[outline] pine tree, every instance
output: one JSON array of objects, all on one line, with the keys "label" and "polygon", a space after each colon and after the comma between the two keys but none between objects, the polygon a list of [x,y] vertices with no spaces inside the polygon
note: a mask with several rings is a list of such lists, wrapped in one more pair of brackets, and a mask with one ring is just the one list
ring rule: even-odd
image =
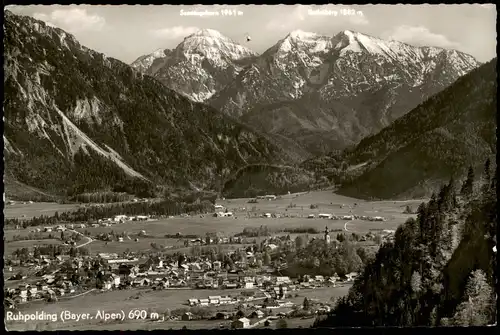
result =
[{"label": "pine tree", "polygon": [[417,210],[417,217],[419,228],[420,237],[420,241],[423,242],[424,240],[425,233],[427,228],[425,224],[427,219],[427,207],[426,205],[423,201],[419,206]]},{"label": "pine tree", "polygon": [[490,183],[491,179],[491,170],[490,172],[491,164],[490,159],[488,158],[485,163],[484,168],[484,177],[483,175],[484,182],[487,186]]},{"label": "pine tree", "polygon": [[470,166],[468,170],[468,172],[467,177],[462,186],[461,190],[461,194],[467,197],[469,197],[473,192],[474,172],[472,166]]},{"label": "pine tree", "polygon": [[477,270],[472,272],[470,277],[467,283],[463,302],[457,307],[457,310],[453,318],[453,324],[460,326],[482,326],[486,325],[490,322],[494,306],[492,302],[492,290],[487,281],[485,273],[481,270]]},{"label": "pine tree", "polygon": [[310,303],[307,297],[305,297],[303,303],[303,309],[305,310],[309,310],[310,308]]}]

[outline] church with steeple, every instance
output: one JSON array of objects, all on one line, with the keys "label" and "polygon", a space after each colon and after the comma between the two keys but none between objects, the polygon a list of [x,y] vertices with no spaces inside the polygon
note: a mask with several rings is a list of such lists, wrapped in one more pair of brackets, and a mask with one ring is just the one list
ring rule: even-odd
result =
[{"label": "church with steeple", "polygon": [[326,245],[330,244],[330,239],[328,227],[326,225],[324,233],[324,238],[325,244],[328,244]]}]

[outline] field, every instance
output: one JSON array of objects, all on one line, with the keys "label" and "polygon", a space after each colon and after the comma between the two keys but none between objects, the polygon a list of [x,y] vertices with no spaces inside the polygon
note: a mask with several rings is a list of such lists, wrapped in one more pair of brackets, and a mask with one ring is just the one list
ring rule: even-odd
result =
[{"label": "field", "polygon": [[59,240],[55,239],[42,239],[40,240],[26,240],[12,241],[8,243],[6,243],[5,242],[4,253],[8,255],[15,251],[17,249],[26,248],[30,248],[36,245],[47,245],[51,244],[56,245],[63,243]]},{"label": "field", "polygon": [[[186,300],[193,297],[202,298],[212,295],[235,295],[242,290],[237,290],[163,290],[159,291],[147,290],[135,290],[113,291],[102,293],[93,293],[72,299],[60,301],[56,303],[48,304],[42,302],[38,303],[32,303],[21,310],[22,313],[34,313],[38,311],[58,315],[58,321],[54,322],[42,321],[30,321],[26,323],[13,321],[8,321],[6,327],[9,331],[46,329],[48,323],[49,329],[56,330],[99,329],[113,330],[124,329],[179,329],[186,325],[188,329],[217,328],[222,321],[191,321],[187,322],[179,321],[155,322],[144,320],[137,321],[127,320],[122,323],[115,321],[90,320],[61,322],[59,316],[62,311],[69,311],[76,314],[88,313],[92,316],[96,314],[99,309],[109,313],[124,311],[126,315],[133,309],[147,310],[161,314],[167,309],[173,310],[179,308],[186,308]],[[330,298],[345,295],[348,290],[349,286],[333,288],[311,289],[298,291],[299,297],[286,300],[301,304],[305,296],[311,298],[317,298],[327,303]],[[314,319],[304,320],[312,323]],[[275,313],[280,311],[276,308]],[[134,300],[136,296],[140,298]]]},{"label": "field", "polygon": [[27,204],[18,203],[11,205],[6,205],[4,208],[4,212],[5,218],[30,218],[41,215],[48,216],[53,216],[57,210],[59,213],[67,211],[72,211],[77,209],[81,206],[78,204],[65,204],[53,203],[41,202],[37,202],[32,204],[26,203]]},{"label": "field", "polygon": [[[152,242],[166,246],[179,246],[183,245],[183,239],[164,238],[165,234],[192,234],[203,236],[207,233],[219,233],[228,236],[240,233],[247,227],[254,227],[267,226],[270,231],[277,231],[287,228],[314,228],[321,231],[327,226],[331,231],[342,230],[350,232],[365,233],[371,230],[394,230],[412,215],[403,214],[403,210],[408,205],[415,209],[422,200],[400,201],[386,201],[370,202],[337,195],[328,190],[308,193],[285,195],[274,201],[261,200],[257,203],[248,203],[249,199],[228,199],[217,202],[234,213],[235,217],[213,217],[209,215],[199,215],[187,217],[177,217],[145,222],[129,222],[108,227],[76,229],[81,232],[86,230],[94,234],[113,231],[118,233],[123,232],[134,236],[143,230],[152,237],[142,238],[137,242],[125,238],[124,242],[109,242],[95,241],[88,245],[92,253],[109,252],[121,253],[127,250],[150,250]],[[36,215],[50,215],[57,211],[62,211],[76,209],[78,205],[65,205],[50,203],[34,203],[25,205],[19,204],[7,206],[5,210],[6,217],[19,217],[24,214],[28,217]],[[378,222],[358,220],[348,221],[343,220],[307,219],[308,214],[326,213],[338,215],[352,215],[381,216],[386,218],[386,222]],[[5,230],[5,240],[9,241],[13,235],[29,235],[29,229],[22,230]],[[296,217],[266,218],[259,217],[264,213],[274,213]],[[20,243],[6,242],[6,246],[10,251]],[[311,210],[310,205],[315,205],[318,207]],[[25,244],[29,242],[20,242]]]},{"label": "field", "polygon": [[[280,199],[272,201],[261,200],[256,204],[248,203],[248,199],[236,199],[217,201],[234,213],[235,217],[213,217],[209,215],[171,218],[145,222],[130,222],[109,227],[87,228],[89,232],[96,233],[110,231],[138,234],[143,229],[149,236],[162,237],[166,234],[195,234],[203,236],[207,233],[223,233],[227,235],[231,235],[242,232],[245,227],[258,227],[265,224],[270,230],[280,230],[286,228],[297,228],[308,227],[324,230],[326,224],[331,230],[338,229],[347,230],[355,232],[367,232],[371,229],[394,229],[413,215],[402,214],[407,204],[415,208],[422,200],[401,201],[369,202],[340,196],[328,191],[321,191],[297,196],[291,195],[285,195]],[[350,215],[382,216],[388,219],[384,222],[377,222],[357,220],[352,221],[316,219],[307,219],[308,214],[318,214],[325,213],[340,215]],[[298,217],[266,218],[258,217],[264,213],[275,213],[293,215]],[[310,204],[316,204],[318,208],[310,209]],[[292,208],[287,208],[291,203],[296,206]]]}]

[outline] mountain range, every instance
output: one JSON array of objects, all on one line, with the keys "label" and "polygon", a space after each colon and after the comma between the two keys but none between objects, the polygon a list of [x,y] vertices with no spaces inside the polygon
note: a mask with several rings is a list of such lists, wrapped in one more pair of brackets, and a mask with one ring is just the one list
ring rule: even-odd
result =
[{"label": "mountain range", "polygon": [[128,65],[82,46],[74,37],[60,29],[47,26],[44,22],[5,11],[4,34],[4,145],[6,185],[22,185],[53,194],[73,194],[106,190],[136,193],[162,185],[169,189],[217,189],[222,177],[232,171],[253,163],[277,163],[288,160],[282,150],[257,132],[209,106],[194,102],[168,88],[155,79],[135,71]]},{"label": "mountain range", "polygon": [[149,196],[180,190],[221,191],[230,196],[254,196],[258,194],[305,190],[334,181],[342,181],[341,193],[363,198],[392,198],[428,194],[433,185],[496,153],[496,59],[482,66],[470,56],[457,51],[428,47],[415,47],[395,41],[386,41],[351,31],[344,31],[332,37],[294,31],[260,55],[212,30],[202,30],[187,37],[175,50],[163,50],[141,57],[131,66],[87,48],[63,30],[47,26],[44,22],[5,11],[4,36],[4,129],[5,183],[8,193],[19,190],[26,193],[70,195],[100,191],[124,192]]},{"label": "mountain range", "polygon": [[433,47],[417,47],[395,41],[388,41],[356,32],[345,30],[333,36],[326,36],[297,30],[290,33],[260,55],[213,30],[205,29],[187,37],[174,50],[163,50],[141,57],[131,64],[134,68],[158,79],[171,88],[195,101],[202,101],[231,116],[266,133],[273,140],[303,159],[311,156],[354,145],[363,138],[379,131],[480,64],[471,56],[455,50],[449,50]]}]

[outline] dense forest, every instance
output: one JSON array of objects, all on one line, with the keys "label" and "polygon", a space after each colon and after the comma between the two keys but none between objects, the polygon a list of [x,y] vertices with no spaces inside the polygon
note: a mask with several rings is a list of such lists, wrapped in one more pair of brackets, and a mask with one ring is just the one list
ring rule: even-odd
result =
[{"label": "dense forest", "polygon": [[433,194],[430,201],[419,206],[417,218],[409,220],[397,229],[394,242],[382,245],[373,261],[366,265],[363,272],[356,280],[348,295],[340,299],[331,314],[316,320],[315,326],[325,327],[336,326],[394,326],[483,325],[495,323],[496,297],[494,290],[497,276],[496,267],[496,255],[493,248],[496,244],[497,197],[496,190],[497,174],[491,175],[491,165],[488,159],[481,178],[475,178],[474,171],[471,167],[463,184],[459,186],[453,179],[441,188],[438,194]]},{"label": "dense forest", "polygon": [[254,197],[269,194],[282,194],[300,192],[310,190],[327,184],[327,180],[317,180],[312,172],[303,169],[299,167],[295,167],[261,164],[251,164],[239,170],[231,176],[229,176],[224,184],[224,195],[229,198],[233,198]]}]

